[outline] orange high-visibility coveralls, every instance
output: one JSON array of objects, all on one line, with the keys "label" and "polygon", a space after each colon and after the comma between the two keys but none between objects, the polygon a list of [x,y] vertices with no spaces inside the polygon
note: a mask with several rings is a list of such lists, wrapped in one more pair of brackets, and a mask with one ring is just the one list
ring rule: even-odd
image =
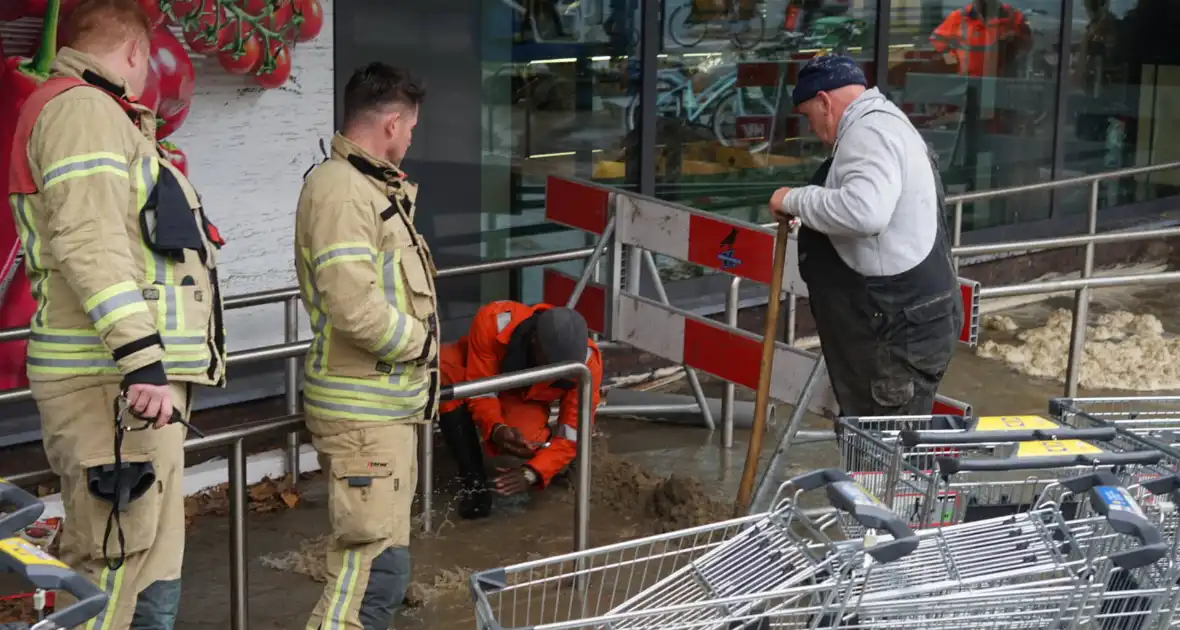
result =
[{"label": "orange high-visibility coveralls", "polygon": [[[576,385],[567,388],[559,382],[538,383],[526,388],[485,395],[467,400],[450,401],[440,406],[440,413],[446,413],[467,404],[483,441],[485,452],[494,455],[498,452],[489,439],[496,426],[502,424],[517,428],[525,439],[537,443],[549,443],[549,447],[541,448],[525,465],[538,474],[540,487],[544,487],[575,458],[578,421],[577,413],[578,397]],[[551,308],[548,304],[527,305],[511,301],[497,301],[484,306],[476,313],[467,335],[456,342],[444,345],[439,354],[442,385],[450,385],[500,374],[508,343],[517,326],[537,312]],[[602,379],[602,364],[600,352],[594,341],[588,338],[586,361],[593,378],[592,410],[598,407]],[[557,425],[551,429],[548,425],[552,404],[561,401]],[[523,369],[527,366],[503,366],[512,371]]]},{"label": "orange high-visibility coveralls", "polygon": [[1007,4],[1001,4],[995,16],[984,18],[972,3],[965,7],[954,11],[935,29],[930,38],[932,44],[938,52],[952,55],[956,59],[959,73],[971,77],[1010,76],[1015,74],[1015,56],[1031,47],[1031,30],[1022,13]]}]

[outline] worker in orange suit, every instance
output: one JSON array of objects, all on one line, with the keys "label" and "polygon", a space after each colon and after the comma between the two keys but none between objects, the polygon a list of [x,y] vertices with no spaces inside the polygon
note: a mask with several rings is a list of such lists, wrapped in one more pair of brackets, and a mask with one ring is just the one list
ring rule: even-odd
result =
[{"label": "worker in orange suit", "polygon": [[930,39],[935,49],[942,54],[948,63],[957,68],[959,74],[974,77],[1017,76],[1019,56],[1031,49],[1032,39],[1031,30],[1023,14],[1018,10],[998,0],[973,0],[970,4],[961,9],[954,10],[934,31]]},{"label": "worker in orange suit", "polygon": [[[566,469],[576,456],[578,419],[578,395],[576,382],[565,379],[443,404],[440,408],[439,428],[456,462],[462,488],[459,515],[469,520],[490,515],[493,491],[506,497],[546,487],[554,477]],[[584,361],[592,372],[593,384],[592,409],[597,407],[602,377],[602,360],[596,344],[589,339],[586,321],[573,309],[540,304],[531,306],[511,301],[499,301],[483,306],[474,317],[467,335],[454,343],[443,346],[440,352],[441,384],[449,385],[561,362]],[[553,403],[559,403],[556,425],[549,426]],[[484,462],[485,452],[489,457],[487,469]]]}]

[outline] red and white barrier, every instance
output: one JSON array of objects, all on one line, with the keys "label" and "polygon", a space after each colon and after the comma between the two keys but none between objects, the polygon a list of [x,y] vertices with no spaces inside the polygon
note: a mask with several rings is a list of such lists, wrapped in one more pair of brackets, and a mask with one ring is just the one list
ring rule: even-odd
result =
[{"label": "red and white barrier", "polygon": [[[758,335],[730,328],[720,323],[690,314],[638,296],[622,293],[620,297],[619,314],[614,339],[678,364],[693,368],[750,389],[757,389],[760,369],[762,340]],[[777,342],[774,355],[770,394],[772,399],[787,402],[797,401],[804,385],[816,362],[817,355]],[[821,389],[810,400],[809,409],[815,413],[836,415],[836,404],[827,378],[823,376]]]},{"label": "red and white barrier", "polygon": [[[770,229],[741,221],[649,198],[620,195],[616,208],[618,242],[764,284],[770,284],[775,235]],[[806,298],[806,285],[798,273],[796,241],[793,236],[789,242],[784,274],[784,289]]]},{"label": "red and white barrier", "polygon": [[[768,228],[654,199],[591,184],[551,176],[547,182],[546,219],[602,236],[614,211],[614,245],[634,247],[764,284],[770,284],[775,234]],[[607,321],[611,321],[610,337],[656,356],[751,389],[757,388],[761,359],[761,337],[629,292],[618,286],[618,302],[611,305],[606,286],[589,282],[576,307],[593,331],[606,334]],[[774,350],[770,397],[788,403],[797,401],[818,357],[810,352],[779,343]],[[974,346],[979,324],[979,283],[960,280],[966,318],[959,340]],[[543,291],[546,303],[566,303],[577,281],[572,276],[546,269]],[[784,272],[784,289],[805,298],[808,290],[798,271],[795,237],[790,238]],[[837,409],[828,378],[823,378],[820,390],[809,400],[809,411],[835,416]],[[933,413],[971,415],[971,405],[940,396],[934,406]]]},{"label": "red and white barrier", "polygon": [[[590,331],[600,334],[606,334],[606,321],[607,307],[606,286],[598,283],[588,282],[573,309],[583,316]],[[561,306],[567,303],[577,283],[577,278],[554,269],[546,268],[543,273],[542,302]]]}]

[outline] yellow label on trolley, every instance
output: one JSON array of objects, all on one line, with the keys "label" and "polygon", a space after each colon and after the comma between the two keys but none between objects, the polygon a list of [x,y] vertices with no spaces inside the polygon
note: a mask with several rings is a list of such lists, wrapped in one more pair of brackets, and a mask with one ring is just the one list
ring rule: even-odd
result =
[{"label": "yellow label on trolley", "polygon": [[1029,442],[1019,443],[1016,456],[1021,458],[1101,453],[1103,450],[1089,443],[1075,439],[1067,439],[1065,440]]},{"label": "yellow label on trolley", "polygon": [[1030,415],[1022,415],[1018,416],[988,416],[979,418],[974,431],[1006,431],[1055,429],[1060,428],[1058,424],[1040,416]]},{"label": "yellow label on trolley", "polygon": [[49,566],[68,569],[65,564],[46,553],[38,547],[20,538],[11,538],[0,541],[0,553],[4,553],[13,558],[25,566]]}]

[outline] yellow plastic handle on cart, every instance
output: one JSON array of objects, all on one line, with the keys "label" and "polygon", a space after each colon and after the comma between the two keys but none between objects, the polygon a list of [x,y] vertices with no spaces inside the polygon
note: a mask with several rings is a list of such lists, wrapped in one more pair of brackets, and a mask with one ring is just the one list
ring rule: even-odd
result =
[{"label": "yellow plastic handle on cart", "polygon": [[1032,415],[1018,415],[1016,416],[990,416],[980,417],[974,429],[976,431],[1006,431],[1048,429],[1058,429],[1060,425],[1040,416]]},{"label": "yellow plastic handle on cart", "polygon": [[66,565],[34,545],[20,538],[10,538],[0,542],[0,553],[4,553],[24,566],[28,567],[35,566],[43,566],[54,567],[69,570]]},{"label": "yellow plastic handle on cart", "polygon": [[1020,443],[1016,455],[1019,458],[1101,453],[1105,451],[1089,443],[1074,439],[1030,442]]}]

